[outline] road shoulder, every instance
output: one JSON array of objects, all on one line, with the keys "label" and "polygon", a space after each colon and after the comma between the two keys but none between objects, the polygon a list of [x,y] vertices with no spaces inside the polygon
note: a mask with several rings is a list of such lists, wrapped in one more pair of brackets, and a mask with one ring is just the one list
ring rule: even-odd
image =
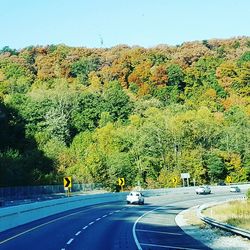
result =
[{"label": "road shoulder", "polygon": [[234,249],[241,250],[246,250],[250,249],[250,242],[248,239],[238,236],[233,235],[230,233],[219,229],[213,228],[210,226],[205,224],[196,216],[196,212],[197,206],[195,206],[181,212],[176,216],[175,220],[177,225],[187,234],[196,239],[200,241],[207,246],[215,250],[230,250]]}]

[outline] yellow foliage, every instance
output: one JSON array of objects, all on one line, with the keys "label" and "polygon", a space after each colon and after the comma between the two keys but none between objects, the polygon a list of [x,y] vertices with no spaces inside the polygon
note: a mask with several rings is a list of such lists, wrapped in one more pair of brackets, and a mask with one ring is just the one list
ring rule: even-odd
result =
[{"label": "yellow foliage", "polygon": [[5,75],[4,74],[0,69],[0,82],[1,82],[5,80]]},{"label": "yellow foliage", "polygon": [[225,109],[227,110],[231,108],[232,106],[243,105],[243,106],[246,105],[246,100],[240,96],[235,94],[231,94],[229,97],[224,100],[222,100],[222,103]]},{"label": "yellow foliage", "polygon": [[[176,170],[173,172],[168,171],[166,168],[163,168],[160,172],[160,174],[158,178],[158,181],[162,188],[163,187],[175,187],[181,185],[182,182],[180,176],[180,172],[177,170]],[[175,184],[174,179],[176,179],[176,183]]]},{"label": "yellow foliage", "polygon": [[140,126],[141,123],[141,119],[139,115],[131,115],[129,118],[131,125],[136,126],[136,127]]},{"label": "yellow foliage", "polygon": [[100,78],[98,77],[96,73],[92,71],[93,72],[90,72],[88,76],[89,77],[90,87],[89,85],[89,90],[93,92],[100,92],[102,87]]}]

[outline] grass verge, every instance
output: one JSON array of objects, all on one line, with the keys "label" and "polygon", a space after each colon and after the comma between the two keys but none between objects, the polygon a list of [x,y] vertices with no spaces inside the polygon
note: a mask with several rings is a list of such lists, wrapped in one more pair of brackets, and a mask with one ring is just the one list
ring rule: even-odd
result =
[{"label": "grass verge", "polygon": [[250,200],[242,200],[240,201],[233,201],[223,204],[212,207],[207,209],[203,211],[203,214],[208,217],[213,218],[217,220],[228,224],[234,226],[245,229],[250,230]]}]

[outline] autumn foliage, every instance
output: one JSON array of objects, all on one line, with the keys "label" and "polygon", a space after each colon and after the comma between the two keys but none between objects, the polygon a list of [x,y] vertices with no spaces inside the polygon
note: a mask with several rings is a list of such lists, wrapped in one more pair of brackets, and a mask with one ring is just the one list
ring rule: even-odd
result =
[{"label": "autumn foliage", "polygon": [[146,187],[159,187],[174,186],[172,179],[176,176],[180,185],[180,173],[188,171],[196,183],[214,183],[225,180],[229,175],[233,182],[250,181],[250,96],[250,37],[241,37],[222,40],[210,40],[187,42],[177,46],[160,45],[153,48],[131,47],[124,45],[108,48],[75,48],[64,45],[32,46],[17,51],[6,46],[0,50],[0,186],[38,184],[60,184],[62,176],[71,175],[76,182],[83,183],[97,182],[111,189],[115,189],[117,177],[124,177],[127,185],[131,187],[139,184]]}]

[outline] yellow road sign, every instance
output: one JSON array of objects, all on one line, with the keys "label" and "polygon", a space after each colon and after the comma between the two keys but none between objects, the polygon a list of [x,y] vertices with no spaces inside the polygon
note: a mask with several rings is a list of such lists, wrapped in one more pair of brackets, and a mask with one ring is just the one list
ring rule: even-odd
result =
[{"label": "yellow road sign", "polygon": [[175,177],[172,179],[173,183],[177,183],[177,178]]},{"label": "yellow road sign", "polygon": [[64,177],[64,187],[67,188],[71,188],[72,186],[72,178],[70,177]]},{"label": "yellow road sign", "polygon": [[226,178],[226,182],[230,183],[232,180],[231,176],[227,176]]},{"label": "yellow road sign", "polygon": [[120,186],[124,186],[125,184],[125,179],[123,178],[118,178],[118,185]]}]

